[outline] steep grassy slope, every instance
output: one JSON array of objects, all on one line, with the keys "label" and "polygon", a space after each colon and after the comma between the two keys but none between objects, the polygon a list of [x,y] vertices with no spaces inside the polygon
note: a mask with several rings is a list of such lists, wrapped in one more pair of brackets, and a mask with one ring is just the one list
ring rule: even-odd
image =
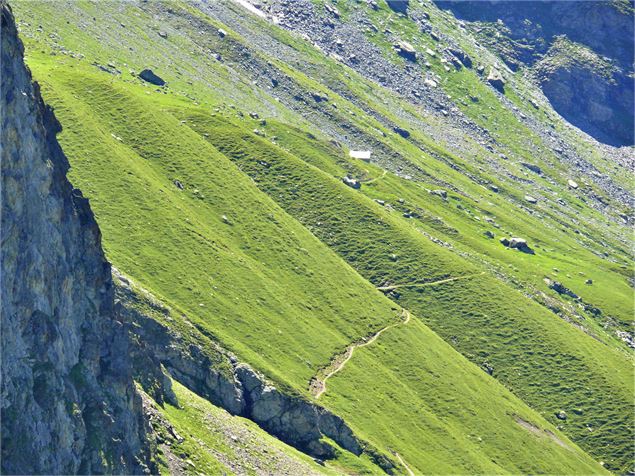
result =
[{"label": "steep grassy slope", "polygon": [[[210,121],[198,115],[198,121],[190,116],[189,121],[198,125],[211,141],[230,157],[289,212],[339,253],[364,276],[378,287],[397,286],[391,293],[394,300],[423,318],[436,331],[476,364],[493,370],[495,376],[522,398],[557,423],[556,413],[562,409],[571,415],[563,426],[592,452],[610,457],[609,461],[618,461],[628,454],[630,445],[631,368],[620,347],[609,339],[602,344],[533,303],[508,286],[429,240],[399,216],[399,211],[388,211],[289,154],[252,135],[246,135],[218,120],[213,121],[217,127],[209,127]],[[455,233],[441,221],[426,224],[426,211],[422,210],[420,224],[432,235],[444,230],[451,236]],[[425,286],[445,278],[467,278]],[[509,250],[527,260],[535,257]],[[604,447],[606,441],[612,441],[610,448]]]},{"label": "steep grassy slope", "polygon": [[[450,153],[417,129],[408,142],[363,110],[374,101],[368,81],[343,81],[355,105],[302,72],[303,64],[260,56],[227,27],[175,2],[168,5],[175,13],[167,17],[161,4],[74,3],[63,7],[27,2],[17,4],[18,17],[28,23],[30,64],[65,128],[60,140],[72,163],[72,179],[90,197],[103,233],[108,258],[175,309],[187,314],[195,327],[265,373],[278,386],[309,399],[309,381],[349,345],[401,320],[402,306],[412,311],[412,321],[387,330],[372,344],[360,350],[330,382],[320,401],[347,420],[358,434],[396,461],[400,458],[415,471],[436,473],[505,472],[589,473],[602,469],[551,425],[557,423],[586,450],[615,470],[629,466],[632,430],[629,425],[632,372],[624,345],[573,304],[581,325],[603,345],[522,295],[543,293],[561,306],[569,304],[544,287],[543,276],[557,272],[558,278],[625,328],[631,320],[630,290],[619,264],[602,261],[591,251],[600,239],[610,242],[615,259],[627,263],[626,248],[611,234],[590,237],[588,248],[569,233],[571,213],[540,206],[540,215],[524,212],[523,191],[500,183],[492,170],[481,174],[479,162]],[[346,150],[326,141],[342,122],[365,138],[384,132],[380,143],[407,167],[424,170],[414,181],[345,158]],[[338,107],[319,105],[302,118],[284,97],[276,102],[268,84],[249,65],[270,60],[301,95],[324,90]],[[495,220],[502,230],[529,238],[536,255],[517,253],[481,236],[490,226],[485,217]],[[400,107],[418,121],[425,121],[418,110],[386,90],[387,103],[376,109],[402,126],[410,120],[393,113]],[[295,38],[296,55],[343,78],[345,69]],[[148,87],[128,71],[150,66],[170,81],[167,88]],[[373,287],[427,283],[459,277],[467,279],[418,288],[399,288],[390,292],[392,302]],[[358,192],[344,186],[339,178],[347,172],[368,181]],[[218,26],[228,30],[234,49],[216,38]],[[245,117],[252,108],[267,116],[266,123]],[[448,201],[427,192],[440,187],[449,189]],[[513,394],[477,368],[487,367]],[[492,93],[484,89],[488,106],[500,108]],[[435,335],[426,324],[475,364],[469,362]],[[554,419],[558,410],[567,410],[567,422]],[[487,192],[489,183],[498,183],[503,193]],[[121,75],[98,70],[92,61],[111,71],[121,68]],[[581,262],[594,272],[578,276]],[[485,177],[481,184],[459,170]],[[580,205],[585,218],[598,213]],[[215,50],[222,51],[223,62],[213,59]],[[389,208],[373,202],[373,198],[388,201]],[[287,32],[270,32],[287,41]],[[594,286],[582,284],[592,276]]]},{"label": "steep grassy slope", "polygon": [[[104,229],[104,246],[113,262],[175,308],[187,313],[196,327],[266,373],[278,384],[304,394],[313,375],[347,344],[399,319],[398,308],[354,273],[305,230],[267,199],[235,166],[165,109],[179,104],[158,94],[146,99],[143,88],[105,83],[94,74],[73,70],[71,82],[61,69],[47,79],[44,68],[40,77],[63,122],[80,124],[77,114],[82,113],[82,128],[67,128],[60,138],[70,157],[75,158],[74,180],[84,185]],[[484,465],[483,470],[511,471],[517,465],[527,471],[588,472],[594,464],[578,450],[571,453],[549,439],[537,438],[513,421],[516,414],[549,430],[548,424],[505,390],[499,398],[489,390],[491,380],[418,323],[412,331],[431,342],[413,351],[408,344],[393,349],[397,355],[410,355],[411,362],[438,361],[442,355],[445,368],[456,364],[460,370],[445,371],[437,378],[446,383],[474,379],[474,393],[470,398],[490,406],[507,425],[503,441],[517,441],[496,458],[495,446],[482,448],[464,461],[438,467],[439,472],[464,472],[481,467],[483,454],[491,454],[496,466]],[[408,407],[382,414],[370,403],[394,392],[394,385],[402,379],[401,369],[384,368],[391,377],[373,390],[356,384],[357,397],[373,416],[354,423],[354,428],[388,454],[392,450],[412,456],[413,467],[425,470],[427,463],[414,448],[385,442],[377,428],[406,424],[413,417]],[[417,442],[427,434],[428,418],[447,411],[448,401],[441,399],[430,404],[430,414],[424,414],[412,438]],[[453,444],[438,444],[435,458],[449,460],[456,449],[470,443],[459,437]],[[484,432],[495,432],[500,423],[476,414]],[[451,423],[438,423],[441,439],[464,420],[460,418]],[[331,405],[346,418],[352,418],[358,411],[345,405]],[[535,467],[535,456],[544,452],[544,444],[551,448],[551,458],[545,458]],[[467,406],[466,398],[448,397],[454,405]],[[182,191],[171,182],[177,178],[187,187]],[[524,447],[524,459],[511,450]],[[379,360],[372,365],[379,368],[386,366]],[[446,392],[438,387],[434,392],[442,396]],[[276,242],[293,239],[272,249]],[[312,279],[302,284],[307,273]],[[436,387],[431,380],[425,387]]]}]

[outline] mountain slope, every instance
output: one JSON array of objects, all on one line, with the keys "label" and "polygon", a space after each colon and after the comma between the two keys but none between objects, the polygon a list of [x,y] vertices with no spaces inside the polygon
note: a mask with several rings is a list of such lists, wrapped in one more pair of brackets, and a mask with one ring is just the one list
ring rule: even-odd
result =
[{"label": "mountain slope", "polygon": [[[252,365],[288,395],[322,405],[341,417],[367,447],[361,458],[342,450],[329,467],[354,467],[436,473],[513,472],[588,473],[602,470],[577,444],[612,471],[630,468],[632,355],[625,344],[631,324],[632,288],[627,279],[631,260],[626,228],[617,222],[632,187],[612,158],[620,155],[586,139],[559,119],[546,102],[531,105],[537,89],[520,77],[508,78],[504,97],[479,79],[476,63],[493,61],[490,51],[468,49],[469,39],[447,14],[425,4],[442,48],[421,25],[423,14],[412,1],[408,17],[390,13],[389,7],[337,3],[337,16],[320,4],[271,2],[282,27],[302,31],[311,21],[310,42],[254,16],[232,2],[111,4],[72,3],[63,7],[22,2],[15,5],[28,46],[29,62],[64,127],[59,139],[72,164],[71,179],[89,195],[104,235],[106,255],[121,270],[171,308],[198,332]],[[426,45],[436,50],[428,72],[421,58],[414,67],[376,32],[412,41],[420,59]],[[373,342],[357,349],[316,400],[310,385],[353,345],[363,343],[385,329]],[[458,41],[476,64],[471,68],[440,61]],[[525,236],[534,255],[503,247],[497,238]],[[372,148],[374,163],[366,164],[346,157],[349,148]],[[167,86],[154,87],[136,76],[145,67],[167,80]],[[347,187],[341,180],[346,173],[362,182],[360,190]],[[359,63],[340,50],[358,46]],[[336,40],[346,32],[355,40],[338,47]],[[419,86],[424,79],[435,81],[436,86]],[[579,182],[576,188],[566,186],[570,177]],[[557,135],[546,134],[551,123]]]}]

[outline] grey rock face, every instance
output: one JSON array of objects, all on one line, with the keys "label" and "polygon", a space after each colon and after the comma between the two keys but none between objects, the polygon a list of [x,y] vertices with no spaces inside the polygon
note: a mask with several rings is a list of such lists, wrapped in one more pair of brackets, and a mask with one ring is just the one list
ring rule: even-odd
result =
[{"label": "grey rock face", "polygon": [[633,114],[634,87],[633,78],[616,71],[608,78],[591,65],[580,62],[568,65],[561,65],[551,68],[538,68],[542,89],[553,106],[567,121],[583,130],[602,142],[617,146],[634,144],[633,131],[634,127]]},{"label": "grey rock face", "polygon": [[[480,37],[488,46],[497,51],[510,68],[516,70],[523,65],[534,68],[542,89],[554,108],[569,122],[602,142],[616,146],[634,144],[633,101],[635,85],[633,78],[634,36],[633,3],[585,0],[564,1],[528,1],[520,2],[511,0],[459,1],[434,0],[439,7],[451,10],[459,18],[474,22],[475,30],[487,29],[491,35]],[[580,61],[580,51],[568,50],[563,55],[573,61],[551,62],[546,69],[545,64],[562,38],[589,49],[602,61],[606,62],[612,69],[610,75],[596,64]]]},{"label": "grey rock face", "polygon": [[151,466],[140,399],[133,386],[125,332],[113,309],[113,292],[110,269],[101,249],[100,232],[86,199],[67,180],[68,163],[54,135],[62,129],[50,108],[44,105],[39,92],[23,62],[23,46],[19,40],[11,11],[1,6],[1,148],[2,194],[1,223],[1,350],[2,362],[1,407],[2,441],[1,472],[6,474],[146,473],[157,470]]},{"label": "grey rock face", "polygon": [[396,12],[406,14],[408,9],[409,4],[409,0],[386,0],[386,2],[391,9]]}]

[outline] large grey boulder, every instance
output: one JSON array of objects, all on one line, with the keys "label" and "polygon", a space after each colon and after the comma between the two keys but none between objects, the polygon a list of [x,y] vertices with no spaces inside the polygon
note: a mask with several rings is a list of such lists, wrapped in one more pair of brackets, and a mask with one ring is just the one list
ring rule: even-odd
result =
[{"label": "large grey boulder", "polygon": [[415,49],[410,43],[403,41],[399,41],[395,46],[398,54],[408,60],[413,62],[417,60],[417,54]]},{"label": "large grey boulder", "polygon": [[150,69],[143,69],[139,75],[140,78],[147,82],[157,86],[164,86],[165,82],[162,78],[157,75]]},{"label": "large grey boulder", "polygon": [[497,90],[502,93],[504,93],[505,81],[502,75],[497,69],[492,67],[490,70],[486,80],[492,86]]}]

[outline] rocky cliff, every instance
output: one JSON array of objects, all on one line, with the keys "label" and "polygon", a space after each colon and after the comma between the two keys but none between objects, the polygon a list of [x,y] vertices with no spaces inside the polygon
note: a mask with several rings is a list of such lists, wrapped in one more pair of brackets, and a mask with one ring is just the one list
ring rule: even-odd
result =
[{"label": "rocky cliff", "polygon": [[1,132],[2,187],[1,232],[2,254],[1,266],[2,430],[2,473],[9,474],[144,473],[152,472],[140,400],[133,384],[124,327],[115,314],[110,266],[103,255],[100,232],[87,201],[65,178],[69,165],[55,137],[61,128],[52,111],[43,103],[39,91],[23,61],[23,50],[10,9],[1,1],[1,9]]},{"label": "rocky cliff", "polygon": [[554,108],[568,121],[602,142],[616,146],[632,145],[634,141],[632,110],[634,85],[633,80],[633,2],[627,0],[562,2],[558,1],[524,2],[506,0],[472,1],[459,2],[434,0],[440,7],[451,10],[457,17],[467,21],[469,27],[481,41],[493,50],[514,70],[524,67],[532,67],[542,89]]}]

